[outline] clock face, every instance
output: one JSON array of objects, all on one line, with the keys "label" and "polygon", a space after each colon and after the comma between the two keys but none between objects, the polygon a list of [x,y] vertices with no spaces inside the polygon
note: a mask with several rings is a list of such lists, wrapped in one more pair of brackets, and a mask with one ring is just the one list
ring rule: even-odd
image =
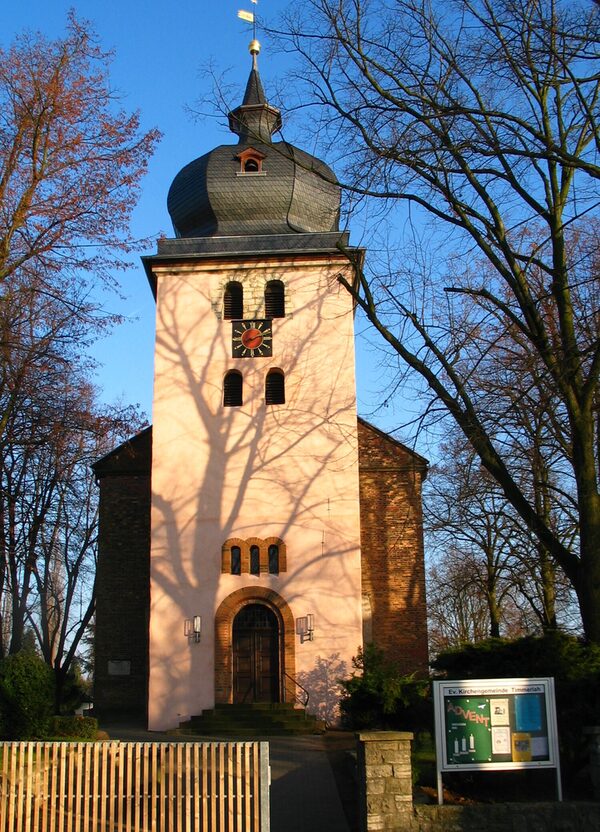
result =
[{"label": "clock face", "polygon": [[232,354],[233,358],[247,357],[251,358],[272,356],[272,337],[271,320],[265,319],[253,319],[253,320],[232,321]]}]

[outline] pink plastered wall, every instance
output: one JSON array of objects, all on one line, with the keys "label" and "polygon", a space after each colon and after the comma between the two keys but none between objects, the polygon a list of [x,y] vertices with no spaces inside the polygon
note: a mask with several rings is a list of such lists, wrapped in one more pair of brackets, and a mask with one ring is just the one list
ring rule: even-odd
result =
[{"label": "pink plastered wall", "polygon": [[[214,705],[214,615],[222,601],[243,587],[267,587],[283,597],[295,618],[311,613],[315,616],[315,639],[309,643],[295,639],[295,676],[310,690],[312,709],[323,718],[335,719],[337,679],[349,673],[362,637],[358,468],[352,300],[336,279],[349,266],[343,258],[307,258],[229,264],[199,260],[179,267],[154,266],[158,284],[153,431],[149,726],[155,730],[167,728]],[[285,282],[286,318],[273,319],[273,356],[269,358],[231,358],[231,321],[223,320],[222,292],[229,280],[244,284],[245,318],[262,317],[265,282],[275,279]],[[228,538],[276,537],[286,541],[288,569],[278,575],[228,575],[221,572],[221,547]],[[244,375],[244,404],[240,407],[222,406],[223,375],[234,368]],[[271,367],[285,373],[286,401],[284,405],[264,405],[265,377]],[[184,637],[184,619],[202,615],[202,637],[197,645]]]}]

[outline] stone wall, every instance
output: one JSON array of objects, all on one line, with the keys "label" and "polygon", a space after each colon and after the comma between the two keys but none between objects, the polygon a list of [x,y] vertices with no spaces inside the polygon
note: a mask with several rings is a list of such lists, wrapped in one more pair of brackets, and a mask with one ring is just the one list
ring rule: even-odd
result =
[{"label": "stone wall", "polygon": [[555,803],[505,803],[469,806],[415,806],[413,818],[410,825],[396,827],[397,831],[410,832],[597,832],[600,828],[600,807],[598,803],[569,802]]},{"label": "stone wall", "polygon": [[427,470],[426,460],[359,418],[358,423],[362,577],[363,615],[368,625],[364,628],[364,638],[382,648],[389,659],[397,663],[403,673],[427,672],[428,660],[421,489]]},{"label": "stone wall", "polygon": [[506,803],[459,806],[441,805],[412,805],[412,776],[410,758],[412,734],[401,732],[364,732],[357,735],[357,753],[360,808],[360,832],[600,832],[600,804],[596,802]]}]

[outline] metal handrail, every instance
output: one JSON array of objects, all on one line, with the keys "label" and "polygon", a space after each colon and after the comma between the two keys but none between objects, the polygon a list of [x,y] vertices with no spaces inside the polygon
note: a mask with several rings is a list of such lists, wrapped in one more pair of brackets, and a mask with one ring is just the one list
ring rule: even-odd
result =
[{"label": "metal handrail", "polygon": [[306,708],[308,704],[310,696],[309,691],[300,684],[297,679],[296,679],[286,672],[284,670],[283,674],[284,680],[284,687],[286,687],[285,683],[285,679],[290,680],[296,688],[298,688],[302,691],[303,695],[302,697],[299,693],[295,691],[295,697],[296,701],[303,705],[304,708]]}]

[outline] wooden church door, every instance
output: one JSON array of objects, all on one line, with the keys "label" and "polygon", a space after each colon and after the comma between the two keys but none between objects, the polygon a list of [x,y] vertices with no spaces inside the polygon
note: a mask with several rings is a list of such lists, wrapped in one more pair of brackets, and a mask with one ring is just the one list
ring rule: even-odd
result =
[{"label": "wooden church door", "polygon": [[273,612],[262,604],[251,604],[244,607],[235,617],[233,625],[233,664],[234,668],[233,691],[233,703],[275,702],[279,701],[279,630],[277,618]]}]

